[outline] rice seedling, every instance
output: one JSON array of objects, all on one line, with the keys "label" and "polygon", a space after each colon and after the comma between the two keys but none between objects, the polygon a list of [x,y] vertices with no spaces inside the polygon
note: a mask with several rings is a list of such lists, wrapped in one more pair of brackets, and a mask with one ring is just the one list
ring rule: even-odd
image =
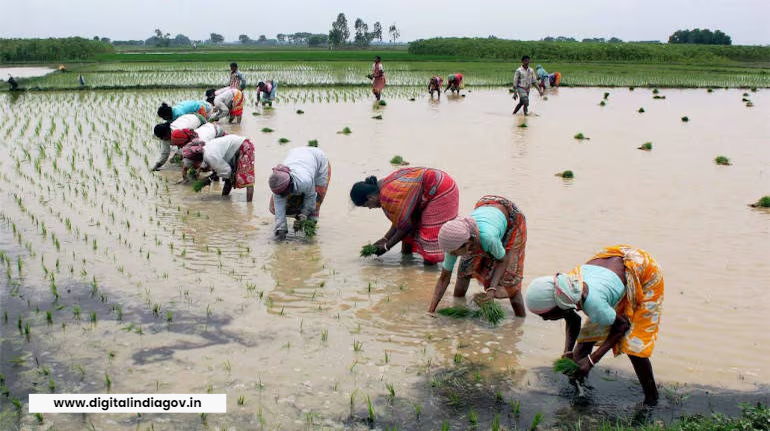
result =
[{"label": "rice seedling", "polygon": [[640,113],[644,113],[645,111],[646,110],[642,107],[640,107],[637,112]]},{"label": "rice seedling", "polygon": [[638,149],[646,151],[651,151],[652,149],[652,143],[650,142],[645,142],[645,143],[641,145]]},{"label": "rice seedling", "polygon": [[368,394],[367,396],[367,401],[368,419],[369,423],[374,423],[375,421],[375,410],[372,403],[370,398]]},{"label": "rice seedling", "polygon": [[606,100],[607,100],[610,94],[609,92],[605,92],[603,96],[603,99]]},{"label": "rice seedling", "polygon": [[171,323],[173,319],[173,314],[171,310],[167,311],[167,316],[166,318],[167,322]]},{"label": "rice seedling", "polygon": [[388,389],[388,395],[389,401],[393,402],[392,401],[395,397],[395,392],[394,385],[391,383],[387,383],[385,384],[387,391]]},{"label": "rice seedling", "polygon": [[565,179],[572,179],[574,178],[574,174],[573,171],[569,170],[565,170],[565,171],[558,173],[557,173],[554,175]]},{"label": "rice seedling", "polygon": [[591,138],[585,136],[583,136],[585,135],[581,132],[580,132],[575,135],[574,134],[574,139],[579,140],[587,140]]},{"label": "rice seedling", "polygon": [[308,146],[311,147],[318,147],[318,140],[315,139],[313,140],[308,141]]},{"label": "rice seedling", "polygon": [[770,196],[763,196],[755,203],[750,205],[751,207],[758,208],[770,208]]},{"label": "rice seedling", "polygon": [[378,249],[379,248],[371,244],[366,244],[368,245],[363,246],[360,252],[360,256],[363,257],[368,257],[373,255],[377,253]]},{"label": "rice seedling", "polygon": [[260,130],[264,133],[272,133],[274,130],[268,127],[265,127]]},{"label": "rice seedling", "polygon": [[96,324],[97,320],[97,313],[93,311],[90,314],[90,321],[92,324]]},{"label": "rice seedling", "polygon": [[746,102],[745,106],[748,107],[752,107],[754,106],[753,102],[751,102],[750,100]]},{"label": "rice seedling", "polygon": [[377,115],[370,117],[373,119],[382,120],[382,114],[379,114]]},{"label": "rice seedling", "polygon": [[713,91],[713,89],[712,88],[708,88],[707,91],[708,93],[712,93]]},{"label": "rice seedling", "polygon": [[533,419],[533,421],[529,428],[529,431],[535,431],[540,423],[542,422],[543,417],[542,413],[538,412]]},{"label": "rice seedling", "polygon": [[387,104],[388,103],[384,100],[379,100],[378,105],[381,106],[386,106]]},{"label": "rice seedling", "polygon": [[204,188],[210,184],[210,182],[206,179],[198,179],[193,182],[192,188],[195,193],[199,192]]},{"label": "rice seedling", "polygon": [[409,162],[405,161],[400,155],[395,155],[389,162],[393,165],[404,166],[409,165]]},{"label": "rice seedling", "polygon": [[571,376],[575,374],[579,368],[576,362],[569,358],[560,358],[555,360],[553,364],[553,369],[555,373],[561,373],[566,375]]},{"label": "rice seedling", "polygon": [[49,310],[50,311],[46,311],[46,321],[48,325],[52,325],[53,323],[53,312]]},{"label": "rice seedling", "polygon": [[295,225],[295,232],[302,231],[307,238],[312,238],[316,235],[317,231],[317,220],[305,219],[296,224]]},{"label": "rice seedling", "polygon": [[600,100],[599,106],[606,106],[606,103],[603,99],[601,102]]},{"label": "rice seedling", "polygon": [[463,359],[463,355],[458,352],[454,354],[454,359],[453,359],[455,364],[459,364],[462,363]]},{"label": "rice seedling", "polygon": [[717,165],[719,165],[730,166],[731,164],[730,159],[724,156],[720,156],[717,156],[714,160]]},{"label": "rice seedling", "polygon": [[441,426],[441,431],[449,431],[450,429],[449,423],[445,420],[443,420]]},{"label": "rice seedling", "polygon": [[476,412],[474,411],[472,407],[469,408],[468,419],[469,423],[473,426],[477,425],[478,423],[478,416]]},{"label": "rice seedling", "polygon": [[26,341],[28,342],[30,341],[31,333],[31,326],[29,322],[28,321],[24,323],[24,327],[23,330]]},{"label": "rice seedling", "polygon": [[660,99],[666,99],[666,96],[655,95],[654,97],[653,95],[653,99],[659,100]]},{"label": "rice seedling", "polygon": [[681,121],[684,122],[689,122],[689,118],[687,116],[683,116],[682,118],[681,116]]},{"label": "rice seedling", "polygon": [[659,92],[660,91],[656,88],[654,88],[652,92],[654,94],[658,94]]},{"label": "rice seedling", "polygon": [[328,329],[322,329],[321,332],[321,341],[323,342],[327,342],[328,340]]},{"label": "rice seedling", "polygon": [[482,317],[494,326],[498,325],[500,321],[504,319],[505,315],[504,310],[503,312],[502,307],[493,300],[489,300],[481,304],[481,309]]},{"label": "rice seedling", "polygon": [[354,352],[361,352],[363,349],[363,343],[357,340],[354,340],[353,345]]},{"label": "rice seedling", "polygon": [[16,397],[12,397],[11,400],[11,402],[17,410],[18,413],[21,414],[23,406],[22,402]]},{"label": "rice seedling", "polygon": [[44,418],[42,414],[40,413],[35,413],[34,415],[36,419],[38,424],[43,424],[44,422]]},{"label": "rice seedling", "polygon": [[296,114],[304,114],[304,111],[300,109],[299,108],[296,112]]},{"label": "rice seedling", "polygon": [[110,377],[109,373],[105,373],[105,381],[106,387],[108,391],[110,390],[112,385],[112,381]]},{"label": "rice seedling", "polygon": [[339,134],[344,134],[346,135],[352,133],[351,129],[348,127],[344,127],[342,130],[337,132]]},{"label": "rice seedling", "polygon": [[255,116],[259,116],[262,115],[258,112],[253,112],[252,115]]},{"label": "rice seedling", "polygon": [[527,123],[522,123],[520,124],[516,127],[522,128],[526,128],[528,127]]},{"label": "rice seedling", "polygon": [[384,353],[384,363],[387,364],[390,362],[390,355],[386,350]]},{"label": "rice seedling", "polygon": [[278,142],[280,143],[278,144],[285,144],[290,142],[291,141],[287,138],[281,137],[283,138],[279,138]]}]

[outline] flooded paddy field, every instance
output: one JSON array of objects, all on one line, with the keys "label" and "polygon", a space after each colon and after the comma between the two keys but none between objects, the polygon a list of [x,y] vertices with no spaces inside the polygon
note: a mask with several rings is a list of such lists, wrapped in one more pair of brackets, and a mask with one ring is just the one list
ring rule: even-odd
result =
[{"label": "flooded paddy field", "polygon": [[[76,430],[283,429],[451,429],[528,428],[539,414],[545,427],[592,426],[603,420],[672,420],[685,413],[738,412],[738,402],[768,402],[770,345],[762,314],[770,304],[770,211],[746,206],[770,192],[770,101],[765,90],[660,90],[657,100],[649,89],[560,89],[532,99],[531,116],[511,116],[513,102],[506,90],[478,90],[432,102],[416,88],[385,89],[386,106],[375,106],[365,89],[351,88],[279,90],[279,101],[271,111],[253,108],[254,94],[246,91],[247,104],[242,125],[224,125],[228,132],[248,136],[255,145],[257,181],[253,203],[247,204],[243,190],[221,198],[219,185],[195,194],[188,185],[177,185],[178,165],[151,174],[148,167],[159,151],[152,131],[159,103],[202,97],[194,90],[52,92],[2,95],[0,136],[0,370],[8,395],[0,397],[0,428]],[[549,369],[563,346],[563,325],[537,318],[516,319],[508,307],[504,323],[494,329],[483,322],[429,316],[426,312],[439,271],[392,250],[381,258],[359,258],[360,246],[381,237],[390,224],[381,212],[352,207],[348,195],[351,185],[371,174],[382,178],[395,169],[388,161],[397,154],[414,165],[446,170],[459,184],[462,215],[484,194],[499,194],[513,199],[529,221],[524,285],[534,277],[570,269],[606,244],[627,243],[648,250],[661,264],[666,280],[663,322],[652,362],[661,391],[661,406],[643,414],[635,407],[643,395],[627,358],[606,356],[591,376],[588,397],[580,400],[565,379]],[[314,240],[293,236],[283,244],[273,242],[267,176],[289,149],[317,139],[335,170]],[[87,414],[28,414],[26,402],[29,393],[226,393],[228,414]],[[575,172],[571,181],[553,175],[566,169]],[[715,165],[718,155],[729,157],[732,166]],[[447,294],[439,308],[460,303]],[[651,141],[652,151],[636,149]],[[468,297],[481,289],[473,282]]]}]

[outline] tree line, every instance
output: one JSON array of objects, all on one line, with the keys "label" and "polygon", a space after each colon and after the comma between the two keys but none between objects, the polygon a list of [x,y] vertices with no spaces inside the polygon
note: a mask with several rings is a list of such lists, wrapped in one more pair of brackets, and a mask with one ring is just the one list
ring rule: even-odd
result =
[{"label": "tree line", "polygon": [[696,28],[692,30],[678,30],[670,36],[668,42],[674,44],[694,44],[717,45],[731,45],[732,43],[731,37],[719,30],[713,32],[708,29],[702,29]]},{"label": "tree line", "polygon": [[[344,13],[339,13],[330,30],[328,36],[329,45],[333,47],[339,47],[351,44],[358,47],[367,47],[375,40],[383,42],[383,28],[379,20],[372,25],[372,31],[369,31],[369,26],[362,18],[357,18],[354,23],[354,31],[353,40],[350,39],[351,35],[347,19]],[[401,35],[395,23],[388,27],[389,42],[395,43]]]},{"label": "tree line", "polygon": [[0,39],[0,63],[6,63],[32,61],[86,60],[98,54],[114,52],[114,48],[109,42],[98,39],[91,40],[79,37],[71,37],[67,38],[29,39]]}]

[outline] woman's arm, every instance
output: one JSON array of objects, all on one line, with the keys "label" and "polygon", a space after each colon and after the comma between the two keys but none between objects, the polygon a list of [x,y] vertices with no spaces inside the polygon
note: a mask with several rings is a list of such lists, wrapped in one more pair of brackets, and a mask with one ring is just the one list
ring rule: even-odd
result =
[{"label": "woman's arm", "polygon": [[591,368],[600,361],[602,357],[618,343],[625,336],[626,332],[630,329],[631,325],[629,321],[625,316],[618,314],[615,319],[611,327],[608,335],[604,342],[593,352],[578,361],[579,368],[580,367],[575,377],[579,378],[587,375]]},{"label": "woman's arm", "polygon": [[438,304],[441,300],[450,282],[452,272],[442,268],[440,276],[436,284],[430,306],[428,312],[434,313],[436,309]]},{"label": "woman's arm", "polygon": [[572,353],[580,331],[582,319],[575,311],[570,311],[565,318],[566,332],[564,350],[563,356],[572,357]]}]

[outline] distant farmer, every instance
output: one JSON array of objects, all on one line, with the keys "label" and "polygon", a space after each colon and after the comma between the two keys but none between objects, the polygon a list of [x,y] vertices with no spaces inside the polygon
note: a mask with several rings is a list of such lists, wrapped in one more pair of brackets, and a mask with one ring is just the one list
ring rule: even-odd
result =
[{"label": "distant farmer", "polygon": [[[232,188],[246,188],[246,201],[251,202],[253,198],[255,171],[254,146],[247,138],[235,135],[228,135],[208,141],[204,144],[201,140],[194,140],[183,148],[182,152],[185,159],[189,159],[194,167],[198,168],[204,163],[220,178],[224,178],[224,184],[222,192],[222,196],[228,196]],[[209,184],[213,181],[213,175],[206,179]]]},{"label": "distant farmer", "polygon": [[275,99],[278,85],[277,81],[273,80],[268,80],[266,81],[260,81],[257,85],[257,98],[256,105],[258,106],[261,100],[263,105],[268,105],[272,106],[272,103]]},{"label": "distant farmer", "polygon": [[515,70],[513,82],[514,100],[519,99],[519,102],[512,113],[515,114],[523,107],[524,115],[528,115],[529,97],[530,90],[533,84],[541,96],[543,92],[537,85],[537,80],[534,71],[529,67],[530,57],[526,55],[522,57],[522,66]]},{"label": "distant farmer", "polygon": [[243,93],[238,89],[228,87],[224,87],[217,90],[213,89],[208,89],[205,93],[208,103],[213,104],[213,114],[209,121],[217,121],[221,118],[228,116],[228,122],[232,124],[234,120],[240,125],[243,112]]},{"label": "distant farmer", "polygon": [[546,88],[545,87],[545,82],[548,77],[548,74],[543,67],[543,66],[538,64],[536,67],[535,71],[537,79],[539,83],[539,87],[542,89]]},{"label": "distant farmer", "polygon": [[441,88],[443,84],[443,80],[441,76],[435,75],[430,78],[428,88],[429,93],[433,98],[433,94],[435,91],[438,95],[439,100],[441,93]]},{"label": "distant farmer", "polygon": [[328,189],[331,175],[331,166],[324,152],[318,148],[308,147],[298,147],[289,151],[283,163],[275,166],[268,181],[272,194],[269,209],[275,216],[274,234],[277,239],[284,240],[288,231],[286,216],[295,216],[295,230],[298,230],[299,224],[304,220],[310,219],[317,222],[320,209]]},{"label": "distant farmer", "polygon": [[[660,267],[650,254],[643,250],[626,245],[614,245],[603,249],[584,264],[573,268],[570,272],[534,278],[526,291],[526,304],[528,309],[545,320],[566,320],[566,337],[563,347],[563,357],[575,359],[579,367],[574,377],[579,380],[584,378],[611,349],[616,356],[624,353],[628,355],[644,393],[644,405],[655,405],[659,397],[650,360],[656,343],[663,308],[664,288],[664,278]],[[590,319],[582,325],[578,311],[582,311]]]},{"label": "distant farmer", "polygon": [[58,67],[58,71],[63,72],[67,72],[67,70],[65,66],[66,65],[60,64]]},{"label": "distant farmer", "polygon": [[229,87],[237,89],[243,91],[246,86],[246,80],[244,76],[238,69],[238,64],[234,62],[230,64],[230,80]]},{"label": "distant farmer", "polygon": [[173,132],[177,130],[186,129],[196,129],[207,122],[205,118],[198,114],[187,114],[181,116],[173,122],[166,122],[158,124],[154,127],[154,135],[161,140],[161,152],[155,164],[151,171],[158,171],[168,160],[171,153],[171,141]]},{"label": "distant farmer", "polygon": [[383,67],[380,56],[375,56],[374,61],[372,73],[368,75],[368,78],[372,80],[372,92],[378,101],[381,99],[382,91],[386,85],[385,73]]},{"label": "distant farmer", "polygon": [[453,94],[455,93],[459,93],[461,88],[464,88],[463,79],[463,75],[459,73],[455,73],[448,76],[447,86],[443,93],[451,90]]},{"label": "distant farmer", "polygon": [[85,86],[85,82],[84,78],[82,74],[80,74],[78,79],[80,87],[84,87]]},{"label": "distant farmer", "polygon": [[560,81],[562,76],[560,72],[555,72],[548,75],[549,83],[551,87],[558,88],[560,85]]},{"label": "distant farmer", "polygon": [[538,87],[543,90],[547,87],[551,87],[555,88],[559,86],[561,78],[561,73],[557,72],[549,74],[544,69],[541,65],[536,65],[536,75],[539,82]]},{"label": "distant farmer", "polygon": [[173,121],[185,114],[199,114],[207,119],[212,115],[213,107],[211,104],[205,101],[193,100],[187,100],[174,104],[173,107],[164,102],[162,104],[157,111],[158,116],[167,121]]},{"label": "distant farmer", "polygon": [[16,80],[9,74],[8,84],[10,85],[10,91],[14,91],[18,89],[18,84]]}]

